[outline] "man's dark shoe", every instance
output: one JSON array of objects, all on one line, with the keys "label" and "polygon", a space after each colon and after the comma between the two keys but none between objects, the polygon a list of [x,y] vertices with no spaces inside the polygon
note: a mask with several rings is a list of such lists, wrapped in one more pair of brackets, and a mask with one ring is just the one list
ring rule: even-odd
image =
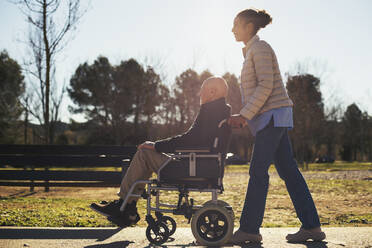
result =
[{"label": "man's dark shoe", "polygon": [[140,219],[139,213],[134,215],[126,215],[114,217],[114,216],[107,217],[108,220],[118,226],[123,228],[131,226],[134,226]]},{"label": "man's dark shoe", "polygon": [[140,217],[137,210],[136,203],[134,200],[132,203],[127,204],[124,211],[122,212],[121,212],[119,216],[109,216],[107,219],[111,222],[119,226],[125,228],[123,227],[134,226],[140,219]]},{"label": "man's dark shoe", "polygon": [[116,200],[105,204],[100,204],[92,203],[90,206],[91,209],[107,217],[114,216],[120,216],[121,212],[120,213],[120,208],[122,204],[123,200],[122,199],[118,199],[120,200]]}]

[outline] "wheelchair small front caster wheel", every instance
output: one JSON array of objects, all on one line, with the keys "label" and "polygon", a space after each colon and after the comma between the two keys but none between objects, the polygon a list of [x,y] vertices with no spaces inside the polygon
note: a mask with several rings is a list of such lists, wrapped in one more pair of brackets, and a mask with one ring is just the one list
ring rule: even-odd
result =
[{"label": "wheelchair small front caster wheel", "polygon": [[146,236],[149,242],[156,245],[161,245],[166,242],[170,235],[169,234],[169,230],[166,224],[162,222],[161,223],[157,223],[157,224],[152,226],[148,226],[146,229]]},{"label": "wheelchair small front caster wheel", "polygon": [[163,216],[161,220],[168,228],[169,230],[169,236],[173,235],[175,233],[177,225],[176,224],[175,220],[169,216]]},{"label": "wheelchair small front caster wheel", "polygon": [[220,246],[224,244],[230,240],[233,233],[234,221],[232,216],[226,208],[218,204],[208,204],[197,210],[192,219],[191,226],[192,232],[195,238],[199,244],[207,246]]}]

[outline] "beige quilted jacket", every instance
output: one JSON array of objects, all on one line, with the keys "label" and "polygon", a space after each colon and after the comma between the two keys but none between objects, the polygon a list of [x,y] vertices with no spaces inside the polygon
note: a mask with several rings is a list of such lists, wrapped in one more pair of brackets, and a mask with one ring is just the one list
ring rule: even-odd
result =
[{"label": "beige quilted jacket", "polygon": [[240,112],[241,115],[250,120],[254,117],[264,112],[277,108],[289,106],[293,106],[293,103],[290,99],[284,86],[281,76],[276,56],[273,50],[269,44],[262,40],[256,35],[248,42],[245,48],[243,48],[243,54],[245,57],[241,74],[241,91],[243,103],[243,107]]}]

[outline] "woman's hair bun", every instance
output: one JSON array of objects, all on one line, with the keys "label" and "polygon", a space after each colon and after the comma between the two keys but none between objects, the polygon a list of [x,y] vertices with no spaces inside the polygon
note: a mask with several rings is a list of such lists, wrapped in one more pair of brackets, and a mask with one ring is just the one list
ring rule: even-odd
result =
[{"label": "woman's hair bun", "polygon": [[259,10],[257,13],[257,25],[259,28],[263,28],[268,25],[268,24],[272,22],[272,17],[264,10]]},{"label": "woman's hair bun", "polygon": [[247,22],[253,22],[257,30],[258,30],[261,28],[263,28],[272,22],[272,17],[264,10],[259,10],[251,8],[252,9],[247,9],[240,12],[237,16],[244,19]]}]

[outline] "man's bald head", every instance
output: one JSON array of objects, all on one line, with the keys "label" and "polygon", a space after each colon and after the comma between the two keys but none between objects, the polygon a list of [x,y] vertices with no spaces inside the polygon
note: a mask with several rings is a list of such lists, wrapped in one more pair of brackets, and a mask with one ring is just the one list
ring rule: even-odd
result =
[{"label": "man's bald head", "polygon": [[226,82],[222,77],[213,76],[208,78],[203,82],[203,83],[201,87],[200,94],[200,104],[202,104],[219,99],[219,98],[226,97],[228,93],[228,86]]}]

